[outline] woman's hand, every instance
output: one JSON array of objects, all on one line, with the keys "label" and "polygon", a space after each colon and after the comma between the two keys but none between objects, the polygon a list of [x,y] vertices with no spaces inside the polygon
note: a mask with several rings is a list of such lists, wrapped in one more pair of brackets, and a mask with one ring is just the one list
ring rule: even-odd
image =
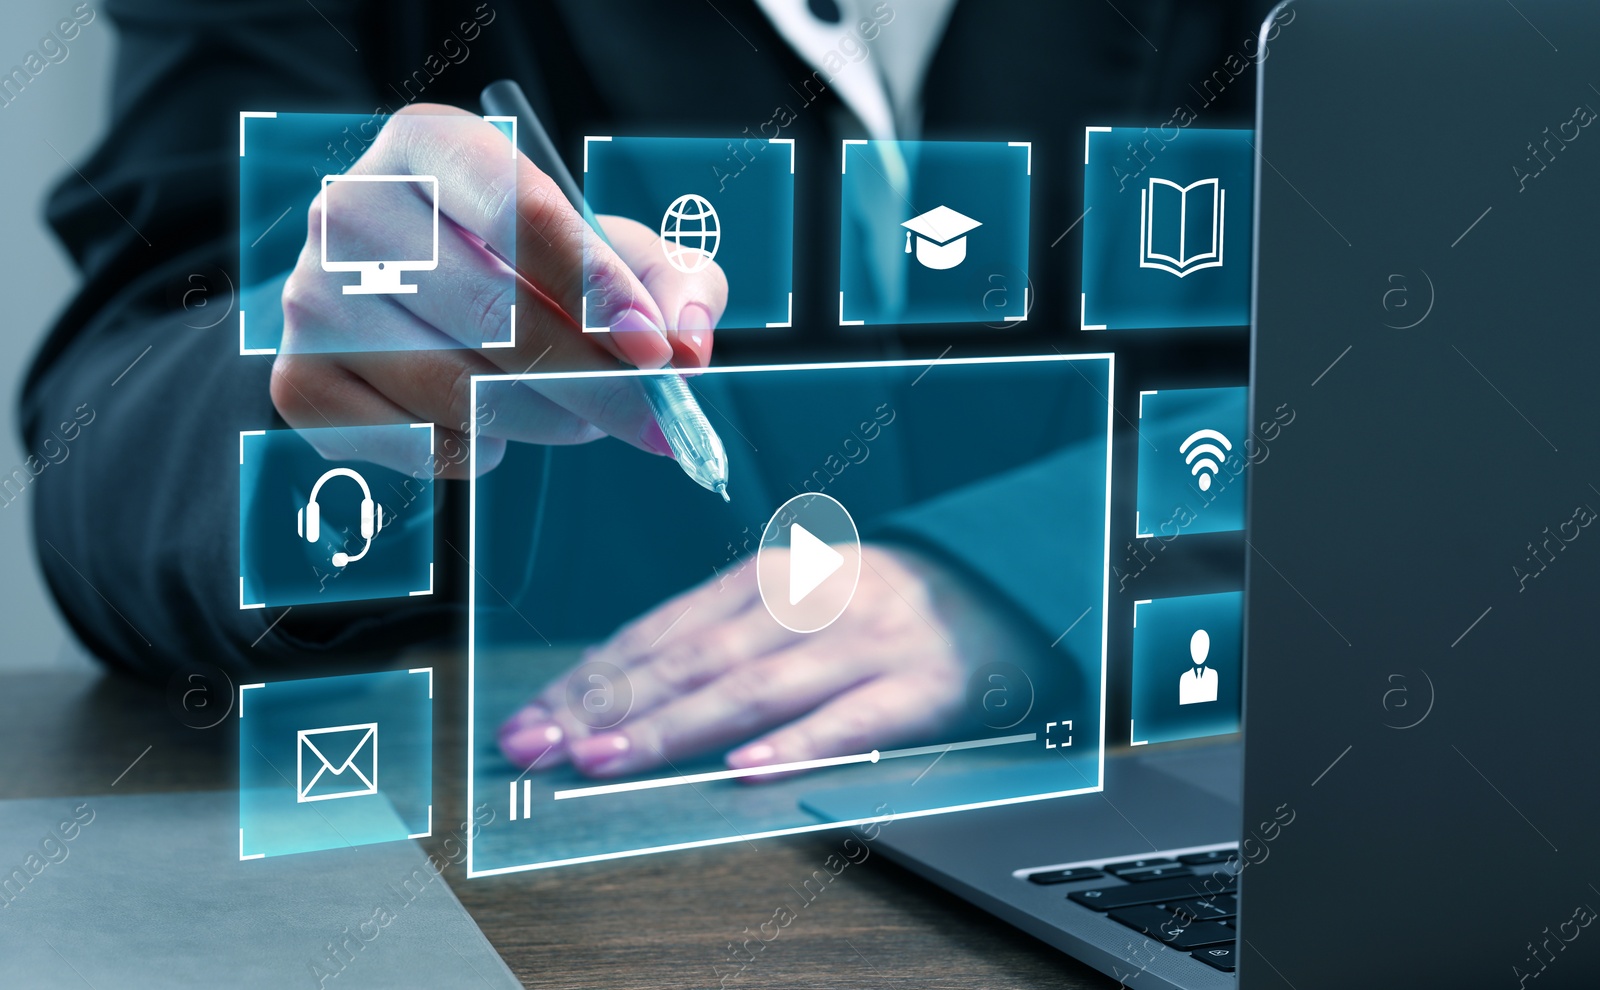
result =
[{"label": "woman's hand", "polygon": [[851,602],[835,622],[814,634],[789,632],[769,615],[757,590],[754,561],[666,602],[622,628],[604,644],[585,652],[584,662],[605,661],[624,671],[633,704],[624,721],[597,733],[566,708],[567,676],[560,677],[504,724],[499,735],[502,751],[515,763],[543,768],[569,761],[587,776],[612,777],[640,772],[724,748],[729,768],[746,768],[861,753],[927,737],[959,721],[971,672],[986,661],[1014,658],[1036,647],[1024,627],[968,586],[965,578],[932,558],[905,548],[863,545],[860,580]]},{"label": "woman's hand", "polygon": [[[601,219],[612,247],[596,238],[553,181],[519,153],[509,169],[507,140],[496,127],[460,109],[413,104],[393,117],[347,174],[431,175],[438,179],[438,265],[415,294],[343,294],[348,277],[322,271],[323,193],[308,208],[306,244],[283,289],[284,333],[271,384],[273,404],[295,428],[429,421],[440,425],[440,441],[463,443],[475,417],[470,405],[472,375],[613,369],[620,360],[641,367],[703,367],[710,358],[713,327],[727,304],[727,280],[714,263],[691,275],[669,265],[653,230],[617,216]],[[670,452],[638,389],[626,379],[535,381],[499,403],[483,429],[477,458],[480,471],[498,464],[508,440],[545,444],[583,443],[608,435],[659,455]],[[410,183],[345,183],[352,205],[327,214],[328,236],[365,257],[427,257],[429,245],[408,244],[431,226],[433,205]],[[516,305],[515,347],[483,348],[482,341],[502,339],[511,303]],[[414,466],[381,450],[362,451],[367,460],[406,470]],[[465,474],[465,464],[440,463],[442,478]],[[589,325],[612,327],[602,334],[581,332],[585,298]],[[515,258],[514,276],[502,258]]]}]

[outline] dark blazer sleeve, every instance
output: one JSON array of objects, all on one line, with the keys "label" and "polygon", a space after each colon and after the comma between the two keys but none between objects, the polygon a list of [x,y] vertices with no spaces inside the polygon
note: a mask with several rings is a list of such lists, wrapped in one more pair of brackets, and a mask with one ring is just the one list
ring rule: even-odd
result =
[{"label": "dark blazer sleeve", "polygon": [[352,51],[364,39],[354,2],[320,0],[316,8],[267,0],[110,0],[101,9],[120,35],[109,133],[89,160],[67,173],[48,202],[47,218],[83,273],[82,286],[41,347],[24,383],[20,412],[28,450],[66,452],[45,461],[18,500],[30,502],[39,557],[50,587],[73,630],[94,653],[116,665],[154,677],[195,659],[243,672],[326,659],[331,650],[350,660],[352,646],[383,652],[441,627],[441,609],[411,600],[388,605],[240,611],[238,597],[238,432],[283,427],[268,397],[271,357],[240,357],[234,277],[238,124],[240,109],[313,110],[377,105],[362,56]]},{"label": "dark blazer sleeve", "polygon": [[1030,622],[1041,639],[1069,655],[1084,678],[1097,677],[1100,663],[1100,614],[1104,605],[1106,498],[1105,442],[1082,441],[1070,444],[1031,463],[947,493],[892,515],[877,534],[880,538],[911,543],[933,551],[955,565]]}]

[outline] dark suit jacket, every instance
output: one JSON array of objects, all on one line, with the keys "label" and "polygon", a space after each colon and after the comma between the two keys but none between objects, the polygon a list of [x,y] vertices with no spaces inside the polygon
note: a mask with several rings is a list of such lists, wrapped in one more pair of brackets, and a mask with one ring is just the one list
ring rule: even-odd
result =
[{"label": "dark suit jacket", "polygon": [[[66,175],[48,204],[48,218],[84,274],[83,287],[48,335],[25,382],[21,406],[27,445],[34,450],[85,403],[99,415],[72,443],[73,457],[39,476],[31,501],[43,569],[73,628],[92,651],[116,664],[156,676],[187,658],[268,671],[362,648],[381,652],[451,630],[463,584],[464,535],[445,524],[434,601],[298,608],[263,635],[278,614],[237,609],[237,432],[282,426],[268,398],[271,358],[238,356],[237,324],[196,306],[227,306],[236,255],[237,113],[243,109],[330,111],[395,109],[412,99],[474,107],[481,86],[503,76],[520,80],[571,162],[585,133],[736,133],[770,119],[781,104],[796,111],[797,186],[795,331],[784,337],[729,334],[717,344],[719,363],[918,354],[1081,350],[1105,346],[1077,339],[1077,238],[1058,238],[1082,211],[1081,156],[1085,124],[1159,124],[1181,103],[1198,110],[1198,126],[1244,126],[1255,77],[1218,72],[1245,51],[1268,4],[1249,0],[1119,0],[1117,5],[1049,0],[963,0],[956,9],[924,88],[924,138],[1033,140],[1032,278],[1048,287],[1022,330],[971,337],[949,329],[846,335],[836,327],[837,142],[860,131],[831,91],[807,105],[802,90],[817,91],[814,73],[778,36],[751,0],[540,0],[465,2],[322,0],[315,6],[275,0],[107,0],[121,39],[109,134],[77,174]],[[443,520],[459,514],[464,492],[445,492]]]}]

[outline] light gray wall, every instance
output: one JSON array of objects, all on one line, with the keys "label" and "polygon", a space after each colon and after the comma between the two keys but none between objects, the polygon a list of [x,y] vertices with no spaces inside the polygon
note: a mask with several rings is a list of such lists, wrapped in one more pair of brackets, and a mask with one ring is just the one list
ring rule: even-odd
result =
[{"label": "light gray wall", "polygon": [[[90,0],[96,16],[67,47],[65,59],[52,47],[55,58],[8,105],[0,106],[0,274],[0,298],[6,320],[0,339],[0,475],[7,474],[27,458],[18,434],[16,400],[22,374],[45,329],[64,305],[77,283],[76,271],[43,222],[43,197],[61,176],[73,174],[67,162],[81,161],[105,125],[111,60],[116,40],[110,19]],[[32,487],[0,511],[0,630],[4,630],[0,672],[33,669],[63,670],[88,664],[71,639],[40,576],[30,534],[29,518]],[[80,0],[5,0],[0,5],[0,73],[21,64],[59,20],[69,19]]]}]

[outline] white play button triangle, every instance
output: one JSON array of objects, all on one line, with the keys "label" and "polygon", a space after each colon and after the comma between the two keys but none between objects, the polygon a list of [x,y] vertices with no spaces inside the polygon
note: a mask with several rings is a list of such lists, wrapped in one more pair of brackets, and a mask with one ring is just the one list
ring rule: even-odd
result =
[{"label": "white play button triangle", "polygon": [[838,570],[845,562],[845,557],[796,522],[790,525],[789,546],[789,605],[796,605]]},{"label": "white play button triangle", "polygon": [[820,631],[839,618],[851,602],[859,580],[862,558],[859,530],[847,510],[835,498],[816,492],[805,492],[786,501],[772,515],[762,531],[760,546],[756,554],[756,580],[763,605],[778,624],[789,631],[804,634]]}]

